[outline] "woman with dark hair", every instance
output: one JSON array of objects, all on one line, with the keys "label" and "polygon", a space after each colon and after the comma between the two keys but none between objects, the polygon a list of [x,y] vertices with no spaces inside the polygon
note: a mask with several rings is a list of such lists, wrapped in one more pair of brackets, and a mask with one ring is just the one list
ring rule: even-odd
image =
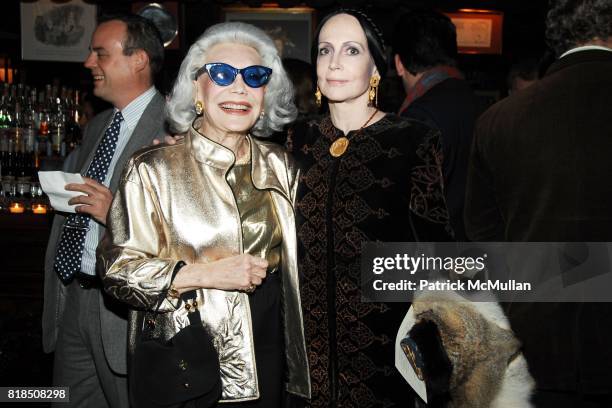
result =
[{"label": "woman with dark hair", "polygon": [[303,279],[301,289],[312,386],[312,406],[374,407],[406,406],[411,390],[394,367],[394,338],[408,308],[408,304],[391,304],[361,301],[360,260],[363,243],[370,241],[392,242],[421,240],[426,241],[448,240],[451,235],[442,187],[441,157],[438,133],[425,125],[382,112],[377,108],[377,88],[387,68],[382,34],[369,17],[359,11],[342,9],[325,17],[316,31],[314,57],[317,67],[317,99],[327,98],[330,115],[294,127],[287,142],[302,170],[296,208],[300,257],[298,262]]}]

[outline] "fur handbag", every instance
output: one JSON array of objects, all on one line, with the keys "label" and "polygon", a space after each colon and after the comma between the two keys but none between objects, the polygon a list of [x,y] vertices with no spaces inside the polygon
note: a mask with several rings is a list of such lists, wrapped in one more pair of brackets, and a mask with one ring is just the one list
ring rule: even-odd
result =
[{"label": "fur handbag", "polygon": [[418,376],[425,380],[427,387],[428,407],[479,408],[531,408],[530,398],[536,384],[529,373],[527,363],[520,349],[520,343],[511,330],[509,323],[500,306],[495,302],[471,302],[452,292],[424,292],[413,301],[413,308],[416,321],[400,344]]},{"label": "fur handbag", "polygon": [[[190,324],[181,330],[169,341],[163,342],[158,339],[141,339],[135,348],[130,375],[130,398],[133,408],[206,408],[215,406],[221,396],[222,388],[218,355],[213,345],[213,338],[202,323],[200,314],[197,307],[195,290],[184,294],[180,297],[186,304]],[[157,318],[159,308],[167,292],[165,292],[160,296],[155,313]],[[154,319],[147,322],[151,331],[156,323]]]}]

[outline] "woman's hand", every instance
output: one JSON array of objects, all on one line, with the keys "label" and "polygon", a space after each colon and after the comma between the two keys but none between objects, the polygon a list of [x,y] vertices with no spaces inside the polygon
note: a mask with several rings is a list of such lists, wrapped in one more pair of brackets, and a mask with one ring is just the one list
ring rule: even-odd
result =
[{"label": "woman's hand", "polygon": [[260,285],[266,276],[268,263],[265,259],[246,254],[243,254],[221,259],[207,264],[189,264],[182,268],[174,279],[174,286],[180,293],[199,288],[211,288],[225,290],[241,290],[250,292]]},{"label": "woman's hand", "polygon": [[249,290],[252,285],[259,286],[266,276],[268,262],[264,259],[247,254],[243,254],[223,259],[204,265],[209,270],[206,277],[209,281],[209,287],[226,290]]}]

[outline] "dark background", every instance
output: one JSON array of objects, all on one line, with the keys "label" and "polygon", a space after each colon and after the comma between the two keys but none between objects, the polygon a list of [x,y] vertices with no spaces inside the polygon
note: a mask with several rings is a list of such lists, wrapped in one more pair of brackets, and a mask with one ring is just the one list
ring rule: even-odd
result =
[{"label": "dark background", "polygon": [[[475,89],[486,91],[498,91],[504,96],[506,72],[512,63],[526,57],[541,57],[546,49],[544,38],[544,20],[548,2],[544,0],[525,1],[519,0],[445,0],[308,0],[304,1],[287,0],[276,2],[281,6],[308,6],[317,9],[314,24],[330,11],[339,6],[363,8],[380,26],[389,44],[394,24],[403,9],[421,6],[434,8],[441,11],[454,11],[460,8],[479,8],[504,12],[503,37],[503,53],[499,55],[460,55],[459,65]],[[51,82],[58,77],[63,85],[88,90],[91,86],[90,72],[77,63],[21,61],[20,18],[19,1],[11,0],[3,2],[0,30],[0,56],[9,57],[14,67],[18,69],[16,81],[39,87]],[[239,5],[260,6],[263,1],[249,0],[241,2],[230,0],[178,0],[179,35],[180,39],[179,49],[167,50],[165,68],[157,86],[164,92],[168,91],[174,79],[179,66],[190,44],[209,26],[221,20],[223,6]],[[86,2],[98,4],[98,14],[121,11],[131,11],[134,1],[126,0],[89,0]]]},{"label": "dark background", "polygon": [[[42,307],[43,259],[51,216],[45,216],[0,214],[0,323],[0,386],[42,386],[51,384],[52,355],[46,355],[41,351],[40,318]],[[280,6],[306,5],[316,9],[314,25],[327,13],[338,6],[361,7],[379,24],[389,44],[394,24],[403,9],[418,6],[431,7],[441,11],[454,11],[460,8],[479,8],[504,12],[503,39],[503,51],[501,55],[460,55],[459,65],[472,85],[489,104],[505,95],[507,71],[511,64],[526,57],[541,57],[546,49],[544,38],[544,21],[548,1],[492,0],[430,0],[426,1],[398,0],[318,0],[298,1],[278,1]],[[20,16],[20,2],[14,0],[2,1],[0,21],[0,58],[8,59],[17,72],[13,82],[22,82],[39,89],[56,80],[62,85],[88,91],[92,88],[90,72],[79,63],[21,61]],[[240,4],[231,0],[178,0],[179,48],[167,50],[165,67],[157,85],[162,92],[167,92],[173,81],[179,66],[190,44],[209,26],[221,20],[223,7]],[[381,98],[384,110],[395,110],[403,97],[403,89],[399,80],[392,71],[382,84]],[[98,14],[133,10],[133,0],[98,1],[87,1],[98,4]],[[260,6],[263,1],[251,0],[241,4]],[[22,403],[20,407],[46,405]]]}]

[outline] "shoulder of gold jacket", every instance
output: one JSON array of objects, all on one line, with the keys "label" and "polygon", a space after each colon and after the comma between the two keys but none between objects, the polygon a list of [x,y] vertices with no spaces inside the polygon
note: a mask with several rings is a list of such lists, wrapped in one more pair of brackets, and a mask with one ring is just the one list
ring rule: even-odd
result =
[{"label": "shoulder of gold jacket", "polygon": [[[100,251],[101,263],[105,271],[103,279],[107,293],[141,310],[153,311],[160,296],[170,286],[172,271],[178,259],[190,263],[207,263],[242,252],[241,222],[233,193],[225,177],[233,164],[234,156],[229,150],[203,137],[191,134],[184,141],[171,146],[165,145],[150,147],[138,152],[132,159],[113,202],[108,222],[108,235]],[[249,138],[251,145],[251,173],[254,185],[261,189],[269,189],[279,218],[286,218],[281,223],[283,242],[282,246],[283,302],[286,335],[293,342],[302,345],[287,352],[291,367],[301,367],[290,382],[288,391],[303,395],[309,395],[307,365],[297,361],[305,358],[305,348],[299,302],[295,235],[292,203],[296,166],[282,147]],[[205,324],[211,332],[221,363],[224,401],[245,401],[258,398],[259,394],[248,296],[242,292],[200,288],[197,292],[198,308]],[[166,297],[159,310],[168,313],[160,326],[160,337],[170,338],[188,324],[187,311],[179,301]]]},{"label": "shoulder of gold jacket", "polygon": [[[297,174],[298,170],[293,156],[283,147],[274,142],[253,138],[249,138],[251,145],[253,182],[257,188],[270,188],[278,190],[292,203],[294,199],[293,192],[297,178]],[[275,176],[271,177],[272,173]]]}]

